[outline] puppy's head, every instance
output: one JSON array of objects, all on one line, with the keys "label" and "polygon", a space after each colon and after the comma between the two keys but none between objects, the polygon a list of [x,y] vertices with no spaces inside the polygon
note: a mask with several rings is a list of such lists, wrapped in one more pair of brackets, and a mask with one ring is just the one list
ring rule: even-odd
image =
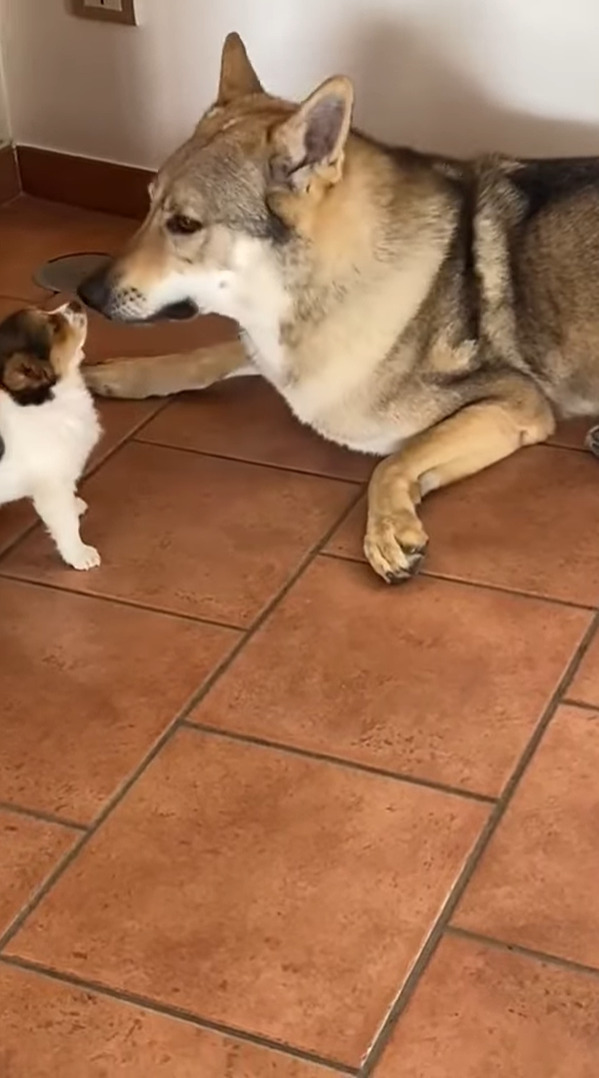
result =
[{"label": "puppy's head", "polygon": [[87,333],[87,317],[83,308],[76,300],[51,311],[30,308],[17,311],[7,317],[0,325],[0,390],[5,390],[19,405],[34,405],[43,403],[52,397],[53,387],[64,377],[79,365],[83,357],[83,349]]}]

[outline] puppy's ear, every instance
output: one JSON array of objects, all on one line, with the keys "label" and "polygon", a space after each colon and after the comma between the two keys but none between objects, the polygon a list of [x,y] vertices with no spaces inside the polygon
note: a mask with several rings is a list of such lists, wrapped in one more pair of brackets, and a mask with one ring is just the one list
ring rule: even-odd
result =
[{"label": "puppy's ear", "polygon": [[243,41],[237,33],[233,32],[228,34],[225,40],[222,52],[220,77],[217,101],[217,105],[224,106],[238,98],[254,93],[262,93],[263,89],[248,57]]},{"label": "puppy's ear", "polygon": [[34,405],[44,403],[52,396],[52,388],[56,383],[56,375],[49,361],[21,352],[16,352],[4,359],[0,369],[0,386],[5,389],[16,402],[21,405]]},{"label": "puppy's ear", "polygon": [[299,192],[307,190],[312,179],[318,174],[327,184],[335,184],[341,178],[344,150],[350,128],[354,96],[352,82],[344,76],[337,76],[327,80],[305,101],[295,113],[276,128],[272,137],[271,177],[274,185]]}]

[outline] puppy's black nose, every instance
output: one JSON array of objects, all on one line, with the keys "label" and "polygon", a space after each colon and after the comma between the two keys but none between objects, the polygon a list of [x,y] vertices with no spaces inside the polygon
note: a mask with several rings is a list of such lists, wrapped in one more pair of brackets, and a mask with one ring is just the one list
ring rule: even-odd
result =
[{"label": "puppy's black nose", "polygon": [[96,270],[80,284],[77,290],[77,295],[83,302],[87,306],[102,313],[106,312],[109,305],[111,293],[111,285],[109,271],[108,267],[102,266]]}]

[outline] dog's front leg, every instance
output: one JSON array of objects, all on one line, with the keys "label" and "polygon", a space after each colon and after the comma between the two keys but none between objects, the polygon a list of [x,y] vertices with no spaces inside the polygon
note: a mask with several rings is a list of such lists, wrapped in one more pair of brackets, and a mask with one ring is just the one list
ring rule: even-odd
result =
[{"label": "dog's front leg", "polygon": [[375,470],[369,486],[367,527],[363,549],[372,568],[388,583],[397,583],[414,575],[418,570],[425,554],[428,538],[415,509],[426,494],[475,473],[508,456],[520,447],[544,441],[555,430],[555,420],[549,404],[532,383],[516,376],[502,387],[506,398],[474,403],[412,439],[395,455],[381,462]]},{"label": "dog's front leg", "polygon": [[114,359],[95,365],[84,366],[83,371],[87,385],[93,392],[102,396],[133,399],[142,399],[155,396],[166,396],[189,390],[201,389],[227,378],[257,373],[240,342],[236,340],[197,349],[192,352],[160,356]]},{"label": "dog's front leg", "polygon": [[62,558],[69,565],[78,570],[87,570],[100,565],[100,555],[96,549],[83,543],[80,537],[79,518],[85,512],[86,506],[82,499],[78,498],[73,491],[57,485],[45,487],[37,491],[33,499],[34,506],[55,543]]}]

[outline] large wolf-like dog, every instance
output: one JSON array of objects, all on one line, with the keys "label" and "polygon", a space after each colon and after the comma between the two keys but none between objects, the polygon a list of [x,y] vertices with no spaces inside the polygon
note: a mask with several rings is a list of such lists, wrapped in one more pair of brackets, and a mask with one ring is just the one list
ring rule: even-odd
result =
[{"label": "large wolf-like dog", "polygon": [[278,389],[298,418],[335,442],[379,457],[369,487],[365,553],[373,569],[389,583],[410,577],[420,565],[428,540],[416,510],[424,495],[487,467],[518,449],[548,439],[559,417],[599,414],[599,159],[524,161],[495,156],[462,162],[381,145],[351,127],[353,90],[347,77],[331,77],[299,106],[265,93],[237,34],[225,40],[217,98],[191,137],[162,168],[152,186],[148,217],[124,251],[80,288],[80,297],[112,320],[137,321],[211,311],[236,320],[241,340],[185,355],[111,362],[88,371],[91,387],[110,396],[140,397],[199,388],[236,374],[260,373]]}]

